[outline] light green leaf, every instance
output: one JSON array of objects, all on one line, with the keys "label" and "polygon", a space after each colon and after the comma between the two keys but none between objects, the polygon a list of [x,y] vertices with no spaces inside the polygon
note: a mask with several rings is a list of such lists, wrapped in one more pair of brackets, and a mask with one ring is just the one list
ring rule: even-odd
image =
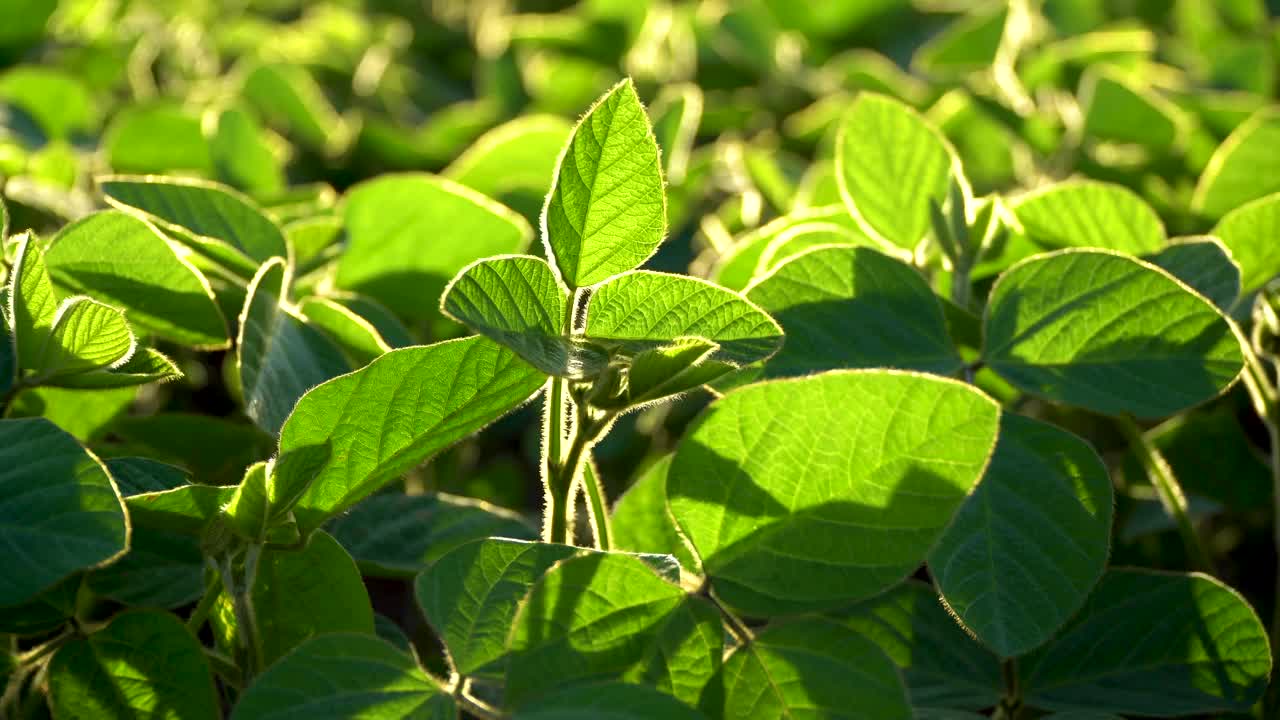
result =
[{"label": "light green leaf", "polygon": [[223,516],[235,532],[247,541],[261,543],[265,539],[269,515],[267,491],[268,464],[264,461],[251,465],[241,482],[235,488],[223,509]]},{"label": "light green leaf", "polygon": [[637,552],[669,554],[677,558],[683,567],[692,569],[698,566],[688,547],[680,537],[667,506],[666,486],[672,455],[667,455],[655,462],[638,477],[631,486],[614,504],[611,512],[614,547],[619,550]]},{"label": "light green leaf", "polygon": [[1158,216],[1152,208],[1132,191],[1120,186],[1090,180],[1059,183],[1012,200],[1010,207],[1028,237],[1043,248],[1087,247],[1104,248],[1132,254],[1155,253],[1165,245],[1165,232]]},{"label": "light green leaf", "polygon": [[190,484],[170,489],[130,495],[125,501],[131,522],[138,527],[159,531],[197,536],[201,534],[208,524],[221,515],[222,509],[230,500],[237,487]]},{"label": "light green leaf", "polygon": [[516,514],[474,499],[441,493],[410,495],[389,492],[373,496],[333,520],[326,529],[351,553],[365,575],[380,577],[405,578],[423,570],[454,549],[471,541],[492,536],[535,540],[537,533],[527,521]]},{"label": "light green leaf", "polygon": [[1192,209],[1207,219],[1215,220],[1252,201],[1280,191],[1280,158],[1274,149],[1280,146],[1280,110],[1270,106],[1261,109],[1240,125],[1217,148],[1201,176],[1192,199]]},{"label": "light green leaf", "polygon": [[[18,65],[0,74],[0,101],[20,109],[34,120],[48,140],[66,140],[74,135],[95,131],[98,117],[89,88],[75,75],[48,65]],[[20,15],[25,9],[20,7],[6,7],[7,22],[12,22],[15,15]]]},{"label": "light green leaf", "polygon": [[1232,328],[1213,305],[1158,268],[1119,254],[1090,250],[1066,250],[1029,258],[1006,271],[993,287],[986,313],[984,359],[991,368],[1019,389],[1056,401],[1111,415],[1127,413],[1142,417],[1165,417],[1215,397],[1232,383],[1243,367],[1242,350]]},{"label": "light green leaf", "polygon": [[563,118],[552,115],[525,115],[498,126],[481,136],[452,162],[442,173],[445,177],[504,203],[529,217],[536,218],[547,190],[555,178],[556,164],[562,149],[572,132],[572,125]]},{"label": "light green leaf", "polygon": [[1117,713],[1168,716],[1248,711],[1265,690],[1272,665],[1265,629],[1248,603],[1237,593],[1209,576],[1158,573],[1151,570],[1110,570],[1099,583],[1087,603],[1053,642],[1019,662],[1026,700],[1034,706],[1060,711],[1104,708]]},{"label": "light green leaf", "polygon": [[736,293],[700,279],[648,271],[635,271],[614,277],[593,291],[588,304],[585,334],[588,339],[607,347],[617,347],[632,354],[666,345],[679,338],[700,337],[720,346],[711,358],[737,365],[744,365],[769,357],[781,347],[784,335],[777,323],[753,303]]},{"label": "light green leaf", "polygon": [[1220,240],[1212,236],[1174,238],[1165,249],[1143,259],[1163,269],[1208,299],[1225,314],[1240,296],[1242,283],[1241,269],[1233,259],[1232,254]]},{"label": "light green leaf", "polygon": [[212,171],[212,160],[209,146],[202,133],[200,117],[175,101],[159,101],[142,104],[121,106],[103,134],[102,145],[108,165],[113,171],[123,173],[193,173],[207,177]]},{"label": "light green leaf", "polygon": [[232,712],[231,720],[346,720],[350,718],[402,718],[406,720],[453,720],[458,716],[453,698],[423,673],[412,656],[400,651],[385,641],[371,635],[335,633],[311,639],[270,667],[247,689]]},{"label": "light green leaf", "polygon": [[797,225],[784,231],[771,241],[760,256],[753,278],[756,281],[774,270],[785,261],[810,249],[819,246],[842,245],[853,245],[878,248],[890,255],[894,254],[894,248],[885,249],[859,231],[835,223],[825,222],[814,222]]},{"label": "light green leaf", "polygon": [[343,231],[343,221],[341,217],[324,215],[305,218],[291,222],[282,228],[288,243],[294,253],[294,260],[300,274],[304,274],[332,259],[342,249],[338,243]]},{"label": "light green leaf", "polygon": [[0,420],[0,547],[7,548],[6,572],[0,574],[0,608],[24,602],[76,571],[106,565],[124,553],[129,543],[129,525],[117,490],[105,467],[66,433],[45,419]]},{"label": "light green leaf", "polygon": [[689,161],[703,113],[704,101],[702,90],[692,82],[663,86],[653,104],[651,110],[654,134],[661,151],[666,179],[670,184],[678,184],[684,181],[688,169]]},{"label": "light green leaf", "polygon": [[38,367],[45,346],[51,333],[59,303],[45,265],[43,250],[33,235],[18,235],[15,258],[10,272],[7,297],[8,305],[8,320],[19,371],[32,370]]},{"label": "light green leaf", "polygon": [[118,367],[130,359],[136,348],[136,340],[123,313],[119,310],[86,297],[76,297],[65,300],[55,314],[54,323],[37,363],[32,369],[36,373],[31,382],[39,383],[52,378],[106,368]]},{"label": "light green leaf", "polygon": [[1142,145],[1155,154],[1168,152],[1180,139],[1185,121],[1177,107],[1149,88],[1133,82],[1123,74],[1105,65],[1098,65],[1090,68],[1081,79],[1079,96],[1084,116],[1084,135],[1101,140]]},{"label": "light green leaf", "polygon": [[718,614],[706,600],[687,595],[681,588],[660,578],[647,563],[633,555],[594,553],[562,561],[534,586],[515,617],[509,637],[505,701],[515,707],[558,687],[583,680],[617,678],[653,685],[688,703],[694,703],[719,666],[723,654],[724,634]]},{"label": "light green leaf", "polygon": [[915,111],[901,102],[879,94],[865,92],[860,94],[840,122],[835,151],[837,181],[845,205],[869,236],[911,252],[930,230],[929,201],[944,202],[953,179],[965,183],[954,152],[940,133]]},{"label": "light green leaf", "polygon": [[286,304],[288,274],[284,259],[275,258],[262,266],[251,283],[239,323],[236,361],[247,414],[268,433],[278,432],[296,403],[308,390],[351,369],[338,346],[321,332],[294,313]]},{"label": "light green leaf", "polygon": [[438,317],[439,298],[447,283],[472,261],[491,256],[525,251],[533,234],[524,218],[480,194],[443,178],[425,174],[385,175],[356,185],[345,194],[345,218],[348,246],[339,261],[336,280],[338,286],[373,297],[402,317],[416,321]]},{"label": "light green leaf", "polygon": [[653,720],[657,718],[664,720],[704,720],[704,716],[669,695],[644,685],[616,682],[604,682],[582,685],[576,685],[548,695],[520,707],[512,715],[512,720]]},{"label": "light green leaf", "polygon": [[441,300],[441,312],[477,332],[513,350],[524,359],[547,374],[560,377],[593,378],[608,362],[608,355],[602,350],[571,339],[566,325],[568,297],[547,262],[533,256],[503,256],[477,261],[460,272],[445,290]]},{"label": "light green leaf", "polygon": [[1232,258],[1239,264],[1242,274],[1242,293],[1249,293],[1259,289],[1280,273],[1280,242],[1275,241],[1280,235],[1280,193],[1276,193],[1243,205],[1225,215],[1212,232],[1230,251]]},{"label": "light green leaf", "polygon": [[304,534],[444,448],[482,428],[527,401],[545,382],[545,375],[523,362],[513,353],[485,339],[476,337],[391,351],[360,370],[328,382],[305,394],[280,432],[280,452],[332,440],[333,454],[293,511]]},{"label": "light green leaf", "polygon": [[942,309],[923,277],[915,269],[872,249],[855,247],[817,247],[790,258],[748,288],[746,295],[781,323],[787,339],[780,351],[765,364],[765,373],[773,377],[802,375],[835,368],[893,367],[945,374],[956,372],[962,362],[949,337]]},{"label": "light green leaf", "polygon": [[400,348],[417,344],[411,332],[391,311],[381,304],[369,298],[352,293],[336,292],[326,297],[355,312],[375,327],[381,337],[393,348]]},{"label": "light green leaf", "polygon": [[327,441],[318,444],[300,446],[284,452],[272,460],[268,468],[265,490],[267,501],[269,507],[268,518],[270,522],[275,523],[286,518],[298,500],[314,480],[331,456],[332,450],[331,444]]},{"label": "light green leaf", "polygon": [[713,404],[689,430],[678,447],[667,480],[668,502],[678,525],[692,543],[719,598],[750,616],[765,616],[839,607],[875,594],[900,581],[919,566],[985,470],[996,440],[999,409],[994,401],[965,384],[942,378],[898,371],[834,371],[804,378],[767,382],[735,390]]},{"label": "light green leaf", "polygon": [[666,234],[666,203],[657,145],[646,115],[630,78],[616,85],[591,107],[576,127],[558,162],[555,180],[542,215],[543,240],[565,283],[571,288],[592,285],[621,272],[634,269],[651,257]]},{"label": "light green leaf", "polygon": [[1104,570],[1110,547],[1113,495],[1110,474],[1094,450],[1079,438],[1053,426],[1016,415],[1004,414],[996,450],[986,474],[929,556],[929,569],[950,609],[978,638],[1004,658],[1021,655],[1046,642],[1082,604]]},{"label": "light green leaf", "polygon": [[839,718],[843,720],[910,720],[914,715],[897,668],[876,644],[827,619],[809,619],[772,626],[759,634],[751,642],[736,649],[725,662],[721,677],[714,681],[699,705],[709,717],[731,720],[782,720],[798,717]]},{"label": "light green leaf", "polygon": [[464,675],[491,674],[502,669],[496,663],[506,655],[506,642],[520,602],[534,584],[556,563],[582,552],[570,546],[493,537],[466,543],[442,556],[415,579],[415,592],[418,603],[428,621],[440,636],[457,671]]},{"label": "light green leaf", "polygon": [[180,379],[184,376],[174,362],[158,351],[151,348],[144,348],[137,351],[123,363],[115,367],[99,369],[50,379],[45,384],[64,388],[90,390],[124,388],[155,382],[168,382]]},{"label": "light green leaf", "polygon": [[204,122],[212,164],[219,178],[230,184],[250,193],[274,193],[284,188],[285,180],[282,164],[266,141],[260,128],[252,115],[240,108],[230,108],[214,114],[207,115]]},{"label": "light green leaf", "polygon": [[156,611],[134,611],[119,614],[104,628],[87,636],[73,639],[57,651],[48,667],[49,703],[57,717],[94,718],[128,720],[143,717],[166,717],[217,720],[219,703],[209,666],[199,642],[174,615]]},{"label": "light green leaf", "polygon": [[312,325],[320,329],[341,348],[351,367],[362,367],[391,349],[389,345],[370,322],[349,308],[329,298],[313,296],[301,301],[298,306],[299,313]]},{"label": "light green leaf", "polygon": [[995,705],[1004,692],[999,659],[966,634],[944,607],[930,584],[914,580],[909,580],[840,614],[838,619],[861,636],[877,644],[902,671],[913,706],[921,718],[925,709],[960,708],[979,710]]},{"label": "light green leaf", "polygon": [[670,344],[642,351],[634,356],[626,373],[625,387],[611,396],[597,397],[595,392],[588,400],[596,407],[618,409],[637,406],[688,392],[708,384],[733,371],[735,367],[725,362],[710,359],[720,349],[717,344],[701,338],[678,338]]},{"label": "light green leaf", "polygon": [[771,245],[788,232],[795,232],[799,227],[817,224],[834,225],[853,231],[861,236],[865,234],[842,203],[820,207],[812,207],[777,218],[762,226],[741,236],[719,260],[712,270],[711,279],[722,286],[735,291],[743,291],[756,276],[763,255]]},{"label": "light green leaf", "polygon": [[1004,37],[1009,8],[1003,5],[988,6],[976,5],[976,10],[956,20],[918,49],[912,57],[911,67],[928,75],[956,77],[972,71],[988,68],[994,63]]},{"label": "light green leaf", "polygon": [[[251,599],[259,625],[258,634],[266,664],[270,665],[313,636],[334,633],[374,633],[373,615],[369,598],[355,564],[337,541],[322,531],[313,533],[302,551],[269,549],[263,550]],[[211,619],[219,641],[226,647],[234,647],[238,631],[231,601],[224,593],[219,598]]]},{"label": "light green leaf", "polygon": [[98,180],[109,204],[126,211],[136,213],[156,223],[197,252],[244,277],[251,277],[258,266],[273,257],[288,257],[288,252],[283,232],[246,197],[217,183],[192,179],[143,176],[109,176]]},{"label": "light green leaf", "polygon": [[175,253],[166,240],[145,222],[123,212],[107,211],[96,213],[63,228],[46,249],[45,257],[50,275],[55,283],[78,294],[85,294],[126,310],[131,324],[167,339],[203,350],[221,349],[229,346],[226,322],[218,308],[208,281],[192,264]]},{"label": "light green leaf", "polygon": [[284,130],[301,143],[325,155],[337,155],[344,151],[352,139],[352,129],[329,101],[320,85],[302,64],[280,63],[255,67],[244,75],[242,94],[271,124]]},{"label": "light green leaf", "polygon": [[[15,398],[8,412],[9,417],[43,417],[85,444],[98,441],[125,415],[137,395],[136,388],[85,390],[52,387],[47,384],[40,387],[24,390]],[[72,376],[63,376],[52,381],[60,385],[66,385],[68,380],[77,379],[98,375],[99,371]]]}]

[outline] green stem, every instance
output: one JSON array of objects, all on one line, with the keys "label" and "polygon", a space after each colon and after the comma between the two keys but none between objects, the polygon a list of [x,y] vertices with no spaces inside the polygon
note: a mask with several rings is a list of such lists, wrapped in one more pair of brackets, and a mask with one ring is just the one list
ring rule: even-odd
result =
[{"label": "green stem", "polygon": [[1190,517],[1186,496],[1167,462],[1137,424],[1130,417],[1120,417],[1117,422],[1139,460],[1166,511],[1175,522],[1193,568],[1213,574],[1212,561],[1201,540]]},{"label": "green stem", "polygon": [[569,544],[569,521],[571,513],[569,493],[572,478],[566,483],[563,479],[561,469],[564,460],[563,445],[567,421],[565,403],[567,380],[553,377],[547,394],[545,427],[547,435],[545,456],[543,460],[544,479],[548,498],[544,521],[544,541]]},{"label": "green stem", "polygon": [[265,664],[258,623],[252,597],[252,593],[256,580],[261,553],[263,548],[261,544],[254,543],[249,546],[246,552],[245,561],[244,580],[240,589],[241,594],[236,602],[244,608],[245,626],[244,630],[247,638],[252,660],[252,674],[255,675],[265,668]]},{"label": "green stem", "polygon": [[186,622],[187,629],[193,634],[197,634],[206,622],[213,606],[220,594],[220,581],[214,565],[214,572],[208,574],[204,592],[198,604]]},{"label": "green stem", "polygon": [[583,485],[587,494],[590,510],[590,518],[592,525],[596,549],[607,551],[611,549],[611,531],[607,506],[602,485],[598,474],[593,470],[588,474],[584,466],[583,477]]},{"label": "green stem", "polygon": [[1023,706],[1016,658],[1010,658],[1003,661],[1001,667],[1002,676],[1005,689],[1004,695],[995,710],[993,717],[1005,720],[1016,720],[1021,716]]}]

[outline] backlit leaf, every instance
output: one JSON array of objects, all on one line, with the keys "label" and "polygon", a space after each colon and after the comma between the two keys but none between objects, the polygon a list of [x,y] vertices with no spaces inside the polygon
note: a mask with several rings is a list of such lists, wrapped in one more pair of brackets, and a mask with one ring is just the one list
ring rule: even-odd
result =
[{"label": "backlit leaf", "polygon": [[680,442],[668,476],[667,491],[672,514],[696,550],[716,592],[728,604],[751,616],[765,616],[837,607],[868,597],[902,580],[920,564],[983,473],[995,444],[999,412],[995,402],[965,384],[941,378],[898,371],[835,371],[802,378],[761,383],[733,391],[711,405]]},{"label": "backlit leaf", "polygon": [[1228,213],[1213,230],[1213,235],[1221,240],[1230,251],[1233,259],[1239,264],[1242,275],[1242,292],[1250,293],[1260,288],[1280,273],[1280,244],[1275,241],[1280,231],[1280,193],[1276,193],[1248,203]]},{"label": "backlit leaf", "polygon": [[1200,178],[1192,202],[1192,208],[1208,219],[1215,220],[1252,201],[1280,190],[1280,159],[1274,149],[1280,144],[1280,112],[1272,106],[1260,110],[1235,129],[1216,150]]},{"label": "backlit leaf", "polygon": [[666,207],[658,149],[647,117],[630,79],[613,86],[587,113],[575,128],[558,164],[555,179],[541,218],[545,244],[559,269],[561,277],[570,288],[592,285],[614,275],[638,267],[654,253],[666,233]]},{"label": "backlit leaf", "polygon": [[1165,242],[1165,233],[1160,220],[1154,210],[1132,191],[1120,186],[1094,181],[1072,181],[1050,186],[1016,199],[1009,206],[1030,239],[1043,248],[1088,247],[1111,249],[1132,254],[1152,253],[1160,250]]},{"label": "backlit leaf", "polygon": [[1143,258],[1152,264],[1162,268],[1204,296],[1226,314],[1241,294],[1241,268],[1233,259],[1232,254],[1220,240],[1212,236],[1176,238],[1163,250]]}]

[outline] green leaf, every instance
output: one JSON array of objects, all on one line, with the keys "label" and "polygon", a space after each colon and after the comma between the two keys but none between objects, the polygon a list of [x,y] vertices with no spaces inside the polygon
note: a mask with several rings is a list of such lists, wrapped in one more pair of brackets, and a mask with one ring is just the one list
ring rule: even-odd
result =
[{"label": "green leaf", "polygon": [[991,66],[995,61],[1005,33],[1005,28],[1009,13],[1009,7],[1001,5],[988,7],[976,6],[976,10],[956,20],[918,49],[912,57],[912,69],[922,71],[927,75],[955,77]]},{"label": "green leaf", "polygon": [[781,720],[798,717],[828,717],[855,720],[908,720],[914,716],[898,669],[876,644],[831,621],[815,618],[772,626],[732,653],[725,662],[721,676],[714,681],[699,706],[707,716],[732,720]]},{"label": "green leaf", "polygon": [[1166,153],[1180,140],[1184,120],[1176,106],[1149,88],[1133,82],[1123,74],[1106,65],[1098,65],[1089,69],[1081,80],[1079,96],[1084,116],[1084,135],[1101,140],[1142,145],[1153,153]]},{"label": "green leaf", "polygon": [[566,324],[567,293],[557,280],[550,265],[542,259],[530,256],[503,256],[477,261],[460,272],[445,289],[441,299],[441,312],[477,332],[511,349],[532,365],[552,376],[579,378],[595,377],[609,360],[602,350],[571,339]]},{"label": "green leaf", "polygon": [[555,178],[557,160],[572,131],[572,125],[560,116],[536,114],[522,116],[498,126],[480,137],[454,160],[442,173],[445,177],[497,200],[535,219],[539,213],[544,195]]},{"label": "green leaf", "polygon": [[1264,692],[1272,665],[1265,629],[1252,609],[1240,595],[1211,577],[1197,574],[1168,574],[1151,571],[1122,569],[1107,572],[1084,607],[1054,641],[1019,663],[1026,700],[1034,706],[1060,711],[1103,708],[1116,713],[1167,716],[1248,711]]},{"label": "green leaf", "polygon": [[352,555],[363,572],[368,576],[400,578],[409,577],[430,566],[443,556],[465,543],[490,536],[529,539],[537,538],[536,530],[518,515],[475,499],[441,493],[410,495],[389,492],[370,497],[331,522],[326,528]]},{"label": "green leaf", "polygon": [[46,269],[43,250],[33,235],[19,235],[15,257],[10,273],[8,292],[8,316],[19,372],[23,370],[33,370],[39,366],[43,350],[50,336],[58,308],[59,302]]},{"label": "green leaf", "polygon": [[944,202],[953,179],[965,183],[952,149],[940,133],[915,111],[901,102],[879,94],[862,92],[840,121],[835,152],[837,181],[845,205],[869,236],[911,252],[930,230],[929,201]]},{"label": "green leaf", "polygon": [[174,412],[161,412],[154,415],[125,417],[113,423],[110,430],[121,439],[153,458],[181,466],[191,472],[195,482],[211,485],[231,485],[239,482],[248,466],[259,459],[272,454],[274,441],[254,425],[213,416]]},{"label": "green leaf", "polygon": [[90,215],[62,229],[46,249],[45,258],[50,276],[56,284],[75,293],[88,295],[126,310],[131,324],[169,340],[203,350],[221,349],[229,346],[226,322],[218,308],[208,281],[192,264],[175,253],[166,240],[144,221],[120,211],[106,211]]},{"label": "green leaf", "polygon": [[246,197],[218,184],[194,179],[133,176],[109,176],[98,180],[109,204],[126,211],[136,213],[154,222],[199,253],[244,277],[251,277],[258,266],[274,257],[288,257],[287,245],[282,231]]},{"label": "green leaf", "polygon": [[333,454],[293,511],[304,534],[451,444],[475,432],[527,401],[545,382],[545,376],[502,347],[477,337],[391,351],[362,369],[323,384],[304,395],[280,432],[280,452],[331,441]]},{"label": "green leaf", "polygon": [[587,680],[616,678],[653,685],[688,703],[694,703],[721,663],[724,633],[718,614],[706,600],[687,595],[681,588],[660,578],[641,558],[617,554],[595,553],[565,560],[539,580],[521,606],[511,627],[505,696],[506,703],[514,707],[565,684]]},{"label": "green leaf", "polygon": [[313,445],[303,445],[284,452],[270,462],[265,487],[268,509],[268,521],[274,523],[285,518],[318,475],[332,455],[332,444],[327,441]]},{"label": "green leaf", "polygon": [[1156,267],[1119,254],[1088,250],[1067,250],[1029,258],[1004,273],[992,290],[986,312],[984,358],[993,370],[1023,391],[1104,414],[1155,417],[1171,415],[1216,396],[1232,383],[1243,367],[1242,348],[1228,323],[1213,305]]},{"label": "green leaf", "polygon": [[836,368],[893,367],[945,374],[954,373],[962,363],[950,339],[942,309],[923,277],[915,269],[867,247],[817,247],[791,258],[749,287],[745,295],[778,320],[787,336],[782,349],[765,364],[766,375],[776,377],[795,376]]},{"label": "green leaf", "polygon": [[181,468],[144,457],[119,457],[106,460],[105,464],[114,479],[122,497],[126,497],[151,492],[160,492],[187,485],[190,481],[190,474]]},{"label": "green leaf", "polygon": [[458,716],[453,698],[423,673],[412,657],[373,635],[339,633],[320,636],[306,642],[266,670],[241,697],[231,715],[231,720],[345,720],[349,718],[403,718],[415,720],[452,720]]},{"label": "green leaf", "polygon": [[445,644],[455,669],[464,675],[492,674],[498,661],[506,655],[506,642],[520,602],[534,584],[556,563],[582,552],[570,546],[493,537],[466,543],[445,554],[418,576],[415,582],[415,594],[423,614]]},{"label": "green leaf", "polygon": [[113,118],[103,135],[102,146],[109,166],[114,172],[129,173],[176,173],[187,172],[205,176],[212,172],[211,150],[202,133],[200,117],[177,102],[159,101],[143,104],[122,106]]},{"label": "green leaf", "polygon": [[136,340],[122,311],[86,297],[65,299],[55,314],[54,323],[39,359],[34,367],[35,377],[31,382],[38,383],[61,376],[105,368],[119,367],[131,357],[136,348]]},{"label": "green leaf", "polygon": [[1225,215],[1212,232],[1230,251],[1232,258],[1239,264],[1242,274],[1242,293],[1249,293],[1259,289],[1280,273],[1280,244],[1274,240],[1280,233],[1280,193],[1275,193],[1241,206]]},{"label": "green leaf", "polygon": [[251,542],[261,543],[265,538],[270,512],[268,507],[267,490],[268,464],[264,461],[250,466],[241,482],[235,488],[223,509],[223,516],[238,535]]},{"label": "green leaf", "polygon": [[619,409],[641,405],[687,392],[708,384],[734,370],[733,366],[721,361],[709,359],[719,351],[718,344],[699,338],[679,338],[669,345],[642,351],[635,355],[626,374],[627,383],[623,392],[612,398],[590,398],[591,403],[599,407]]},{"label": "green leaf", "polygon": [[372,299],[352,293],[339,292],[328,295],[327,297],[358,314],[375,327],[381,337],[393,348],[400,348],[417,344],[411,332],[389,309]]},{"label": "green leaf", "polygon": [[198,538],[191,535],[159,531],[134,524],[129,552],[119,560],[108,566],[91,572],[87,577],[87,584],[94,594],[131,607],[146,607],[164,609],[178,609],[198,601],[204,590],[203,574],[205,565]]},{"label": "green leaf", "polygon": [[4,612],[0,614],[0,632],[20,636],[39,636],[54,632],[65,626],[68,620],[74,617],[76,612],[76,602],[82,586],[83,576],[79,574],[74,574],[21,605],[4,607]]},{"label": "green leaf", "polygon": [[592,106],[576,127],[557,164],[556,177],[542,214],[543,240],[565,283],[572,289],[595,284],[619,273],[634,269],[653,255],[666,233],[666,203],[658,149],[650,124],[630,78],[617,84]]},{"label": "green leaf", "polygon": [[929,569],[949,608],[968,629],[1003,658],[1021,655],[1046,642],[1082,604],[1103,572],[1109,552],[1113,501],[1111,477],[1098,455],[1086,442],[1054,426],[1008,413],[1003,417],[995,453],[984,477],[929,556]]},{"label": "green leaf", "polygon": [[[136,388],[104,389],[88,391],[46,386],[24,390],[16,397],[9,410],[9,417],[43,417],[85,444],[95,442],[109,432],[121,416],[125,415],[137,395]],[[65,376],[54,381],[62,386],[66,381],[97,375],[97,371],[74,376]]]},{"label": "green leaf", "polygon": [[633,354],[667,345],[680,338],[699,337],[719,345],[711,358],[740,366],[772,356],[783,344],[783,331],[769,315],[739,294],[703,280],[685,276],[646,271],[635,271],[616,276],[594,290],[588,303],[585,335],[589,340]]},{"label": "green leaf", "polygon": [[663,158],[663,168],[668,182],[672,184],[682,183],[688,171],[689,161],[703,113],[704,99],[702,90],[692,82],[663,86],[652,106],[653,130]]},{"label": "green leaf", "polygon": [[50,663],[48,677],[50,706],[57,717],[85,717],[123,720],[142,717],[174,717],[215,720],[220,717],[219,704],[210,669],[200,644],[176,616],[159,611],[132,611],[118,615],[104,628],[87,636],[72,640],[58,650]]},{"label": "green leaf", "polygon": [[312,296],[301,301],[298,306],[299,312],[308,323],[320,329],[341,348],[349,364],[353,367],[362,367],[391,349],[389,345],[370,322],[351,309],[329,298]]},{"label": "green leaf", "polygon": [[0,575],[0,608],[23,603],[74,572],[108,564],[126,551],[129,541],[129,525],[117,490],[105,467],[70,436],[45,419],[0,420],[0,545],[12,549],[6,562],[6,572]]},{"label": "green leaf", "polygon": [[278,432],[296,403],[308,390],[351,369],[338,346],[321,332],[296,315],[286,304],[288,273],[284,259],[275,258],[262,266],[251,283],[241,316],[236,359],[247,414],[268,433]]},{"label": "green leaf", "polygon": [[272,193],[283,189],[285,182],[283,168],[252,115],[240,108],[230,108],[205,117],[208,146],[213,166],[219,177],[228,183],[250,193]]},{"label": "green leaf", "polygon": [[1240,296],[1242,283],[1241,269],[1233,259],[1231,251],[1217,238],[1210,236],[1175,238],[1164,250],[1143,259],[1163,269],[1208,299],[1225,314]]},{"label": "green leaf", "polygon": [[352,140],[352,130],[326,97],[324,90],[303,65],[280,63],[255,67],[245,74],[241,91],[245,100],[251,104],[274,126],[281,128],[301,143],[325,155],[337,155],[343,152]]},{"label": "green leaf", "polygon": [[[266,665],[270,665],[313,636],[334,633],[374,633],[373,614],[369,598],[354,562],[337,541],[322,531],[312,534],[305,548],[299,551],[267,549],[263,550],[251,598],[258,622],[258,634]],[[219,639],[225,647],[233,647],[238,632],[231,600],[223,593],[210,617]]]},{"label": "green leaf", "polygon": [[221,515],[222,509],[231,499],[237,487],[190,484],[166,490],[142,493],[130,496],[125,500],[131,522],[138,527],[163,532],[199,536],[210,523]]},{"label": "green leaf", "polygon": [[851,229],[835,223],[825,222],[813,222],[795,226],[784,231],[771,241],[760,256],[753,278],[754,282],[773,271],[784,262],[814,247],[836,245],[853,245],[876,248],[893,256],[895,248],[882,248],[874,241],[855,229]]},{"label": "green leaf", "polygon": [[720,259],[712,270],[711,279],[718,284],[732,290],[743,291],[756,276],[764,253],[786,233],[797,232],[798,228],[818,224],[839,226],[860,235],[865,234],[842,204],[807,208],[778,218],[740,237]]},{"label": "green leaf", "polygon": [[1165,245],[1165,233],[1159,217],[1151,207],[1131,190],[1117,185],[1089,180],[1062,182],[1012,200],[1010,207],[1028,237],[1043,248],[1092,247],[1109,249],[1132,254],[1155,253]]},{"label": "green leaf", "polygon": [[1192,209],[1207,219],[1215,220],[1252,201],[1280,191],[1280,159],[1274,150],[1280,143],[1280,111],[1271,106],[1261,109],[1240,125],[1217,148],[1200,178],[1192,200]]},{"label": "green leaf", "polygon": [[125,388],[156,382],[168,382],[180,379],[184,376],[174,362],[160,352],[150,348],[142,348],[116,367],[105,368],[49,379],[46,384],[64,388],[88,390],[99,390]]},{"label": "green leaf", "polygon": [[677,449],[666,484],[672,516],[695,549],[720,599],[749,615],[764,616],[838,607],[871,596],[902,580],[918,567],[984,472],[995,445],[999,413],[996,403],[968,385],[947,379],[898,371],[835,371],[798,379],[772,381],[735,390],[711,405],[686,434]]},{"label": "green leaf", "polygon": [[289,246],[293,249],[295,263],[300,274],[304,274],[332,259],[340,249],[338,242],[344,230],[342,217],[326,216],[309,217],[293,221],[282,228]]},{"label": "green leaf", "polygon": [[677,558],[683,567],[692,569],[698,566],[688,547],[681,538],[667,506],[667,478],[673,455],[667,455],[651,465],[636,479],[632,485],[614,504],[611,512],[614,547],[619,550],[649,553],[669,554]]},{"label": "green leaf", "polygon": [[704,716],[669,695],[644,685],[616,682],[602,682],[570,687],[521,706],[512,715],[512,720],[651,720],[659,717],[665,720],[704,720]]},{"label": "green leaf", "polygon": [[999,659],[968,636],[943,606],[931,585],[915,580],[910,580],[839,614],[839,620],[858,634],[879,646],[901,670],[918,718],[925,709],[960,708],[978,710],[995,705],[1004,693]]},{"label": "green leaf", "polygon": [[428,320],[438,317],[438,301],[447,283],[471,262],[485,257],[525,251],[533,234],[526,221],[507,208],[473,191],[442,178],[424,174],[385,175],[353,186],[344,196],[347,248],[339,261],[336,279],[337,286],[364,294],[381,302],[401,317],[413,320]]},{"label": "green leaf", "polygon": [[[0,77],[0,101],[20,109],[34,120],[48,140],[66,140],[74,135],[95,131],[99,113],[94,107],[93,98],[89,90],[78,76],[48,66],[22,65],[7,70]],[[7,7],[5,15],[11,18],[22,13],[24,8]]]}]

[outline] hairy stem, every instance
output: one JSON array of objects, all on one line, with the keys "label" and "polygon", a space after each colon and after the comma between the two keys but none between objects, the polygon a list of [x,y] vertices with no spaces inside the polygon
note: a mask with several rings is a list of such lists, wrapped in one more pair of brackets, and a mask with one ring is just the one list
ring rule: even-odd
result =
[{"label": "hairy stem", "polygon": [[596,549],[607,551],[611,549],[611,530],[609,522],[608,510],[604,492],[598,473],[594,472],[587,473],[584,466],[582,483],[588,499],[593,535]]},{"label": "hairy stem", "polygon": [[548,542],[567,543],[568,528],[571,509],[569,505],[569,486],[562,482],[560,470],[563,460],[563,447],[566,423],[565,391],[567,380],[552,377],[547,394],[544,425],[546,434],[544,465],[543,470],[547,496],[544,521],[544,540]]},{"label": "hairy stem", "polygon": [[1130,417],[1121,417],[1118,421],[1119,426],[1139,460],[1166,511],[1174,521],[1184,544],[1190,562],[1194,569],[1213,574],[1213,563],[1200,538],[1190,517],[1186,496],[1167,462],[1137,424]]}]

